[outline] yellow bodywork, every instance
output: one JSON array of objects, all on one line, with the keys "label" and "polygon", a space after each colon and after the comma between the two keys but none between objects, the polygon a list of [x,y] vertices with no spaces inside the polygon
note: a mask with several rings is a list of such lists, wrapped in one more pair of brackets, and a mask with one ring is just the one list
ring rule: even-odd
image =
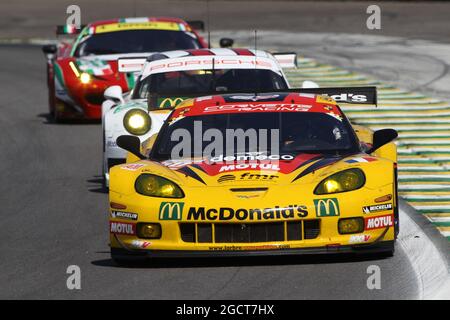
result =
[{"label": "yellow bodywork", "polygon": [[[376,242],[393,241],[395,237],[394,226],[364,230],[355,234],[339,234],[338,229],[338,220],[344,218],[360,217],[367,219],[383,216],[393,215],[397,203],[395,187],[396,147],[394,143],[389,143],[370,155],[375,161],[348,163],[349,158],[368,156],[363,154],[346,158],[312,172],[296,180],[297,175],[312,163],[286,174],[272,171],[239,171],[226,173],[236,176],[235,180],[225,182],[217,180],[223,173],[211,176],[194,166],[188,167],[202,179],[204,183],[185,174],[149,160],[138,160],[133,156],[129,156],[126,164],[113,167],[110,172],[110,203],[121,206],[122,211],[138,214],[137,220],[132,221],[112,217],[110,207],[110,222],[139,223],[160,223],[162,231],[161,239],[140,239],[136,235],[118,234],[111,233],[110,239],[112,248],[148,250],[185,250],[190,251],[237,250],[273,250],[368,244]],[[236,224],[245,228],[246,224],[282,222],[284,237],[282,241],[255,242],[215,242],[215,234],[222,224]],[[364,186],[357,190],[325,195],[315,195],[314,190],[321,181],[333,174],[351,168],[359,168],[364,172],[366,179]],[[135,191],[135,182],[138,176],[145,173],[149,173],[163,177],[177,184],[186,195],[181,199],[159,198],[141,195]],[[293,240],[288,240],[289,224],[294,221],[302,221],[302,230],[305,231],[305,221],[318,221],[321,228],[316,238],[309,239]],[[182,241],[180,225],[184,223],[193,223],[196,237],[194,242]],[[199,228],[205,224],[211,224],[211,242],[198,242]],[[353,126],[361,142],[371,143],[372,132],[364,127]],[[271,208],[285,208],[285,215],[268,214],[259,216],[258,209],[263,213]],[[243,176],[277,176],[276,182],[267,178],[242,181],[238,178]],[[385,204],[388,209],[364,213],[363,207]],[[151,139],[143,145],[143,153],[147,152],[155,139]],[[229,218],[234,210],[234,216],[228,220],[219,220],[221,209],[224,218]],[[131,169],[127,167],[130,163],[139,164]],[[197,212],[199,219],[194,219]]]}]

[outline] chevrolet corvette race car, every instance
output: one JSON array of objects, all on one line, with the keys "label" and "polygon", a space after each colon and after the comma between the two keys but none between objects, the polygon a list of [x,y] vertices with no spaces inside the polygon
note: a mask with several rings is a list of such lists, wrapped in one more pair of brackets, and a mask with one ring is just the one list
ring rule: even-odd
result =
[{"label": "chevrolet corvette race car", "polygon": [[[396,148],[393,142],[398,133],[390,128],[373,132],[362,127],[353,127],[331,96],[350,102],[375,103],[374,94],[356,94],[357,88],[289,89],[281,92],[250,94],[224,94],[184,100],[170,115],[156,138],[142,144],[136,136],[121,136],[116,143],[130,152],[127,163],[112,167],[110,173],[110,241],[112,258],[119,263],[129,259],[157,257],[232,256],[273,255],[313,253],[378,253],[393,255],[398,226],[396,171]],[[244,143],[229,143],[230,139],[221,144],[221,137],[229,137],[231,129],[231,140],[244,136]],[[329,93],[327,96],[314,93]]]},{"label": "chevrolet corvette race car", "polygon": [[171,51],[153,54],[148,59],[142,58],[119,59],[119,70],[126,72],[143,72],[137,77],[135,89],[128,95],[123,98],[121,88],[116,86],[108,88],[105,92],[106,99],[102,104],[103,147],[103,175],[107,186],[109,182],[109,167],[125,162],[126,151],[116,145],[116,140],[120,135],[131,134],[138,136],[142,142],[158,132],[164,121],[174,107],[188,96],[198,96],[206,92],[264,91],[287,89],[289,85],[282,69],[295,67],[296,61],[296,53],[271,54],[260,50],[238,49],[222,49],[200,49]]},{"label": "chevrolet corvette race car", "polygon": [[[42,47],[47,59],[47,72],[49,99],[49,111],[55,121],[67,118],[80,118],[99,119],[101,115],[101,104],[104,100],[103,95],[106,88],[113,85],[119,85],[123,91],[129,91],[134,85],[134,74],[118,73],[117,58],[126,56],[139,57],[146,57],[154,52],[167,50],[203,48],[207,46],[205,42],[188,23],[180,19],[172,18],[125,18],[91,23],[79,30],[66,26],[58,28],[57,33],[62,34],[79,34],[75,41],[62,41],[55,45],[47,45]],[[201,21],[194,24],[201,26]]]}]

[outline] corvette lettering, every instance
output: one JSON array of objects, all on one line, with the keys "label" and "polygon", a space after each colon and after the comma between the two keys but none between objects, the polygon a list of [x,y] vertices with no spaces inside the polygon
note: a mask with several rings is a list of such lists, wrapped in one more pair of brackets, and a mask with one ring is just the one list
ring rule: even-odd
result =
[{"label": "corvette lettering", "polygon": [[283,111],[288,112],[306,112],[313,106],[309,105],[296,104],[274,103],[243,103],[241,104],[232,104],[206,107],[203,112],[206,113],[231,112],[273,112],[277,111],[279,112]]},{"label": "corvette lettering", "polygon": [[379,217],[366,218],[365,221],[365,230],[370,230],[384,228],[388,227],[393,226],[394,222],[394,218],[393,214],[389,214],[391,215],[377,216]]},{"label": "corvette lettering", "polygon": [[222,221],[226,221],[235,219],[238,220],[262,220],[285,219],[289,219],[304,218],[308,216],[307,207],[302,205],[290,205],[286,207],[275,206],[274,208],[269,208],[259,209],[261,208],[249,209],[217,208],[193,207],[189,208],[187,216],[187,220],[202,221],[208,220],[213,221],[217,220]]}]

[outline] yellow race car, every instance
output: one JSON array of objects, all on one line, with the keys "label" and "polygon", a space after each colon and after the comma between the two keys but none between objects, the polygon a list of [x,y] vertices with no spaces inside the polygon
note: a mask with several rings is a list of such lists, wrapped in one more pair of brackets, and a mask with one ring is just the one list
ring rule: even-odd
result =
[{"label": "yellow race car", "polygon": [[141,144],[135,136],[120,136],[116,144],[130,152],[126,163],[113,167],[110,173],[110,242],[112,258],[120,263],[124,260],[157,257],[229,256],[341,253],[379,253],[392,255],[398,230],[398,212],[396,174],[397,153],[393,140],[398,136],[395,130],[385,129],[374,132],[362,127],[352,126],[337,104],[336,100],[349,103],[376,103],[376,88],[363,88],[294,89],[282,92],[224,94],[185,100],[169,116],[158,135]]}]

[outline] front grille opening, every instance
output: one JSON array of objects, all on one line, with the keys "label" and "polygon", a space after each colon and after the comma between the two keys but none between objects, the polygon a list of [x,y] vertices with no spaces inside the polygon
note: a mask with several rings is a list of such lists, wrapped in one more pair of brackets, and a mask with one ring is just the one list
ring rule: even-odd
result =
[{"label": "front grille opening", "polygon": [[314,219],[316,220],[305,220],[304,223],[304,239],[314,239],[318,237],[320,233],[320,220],[318,219]]},{"label": "front grille opening", "polygon": [[287,237],[288,241],[302,240],[302,222],[300,221],[295,221],[291,222],[288,222],[287,225]]},{"label": "front grille opening", "polygon": [[195,235],[195,224],[193,223],[182,223],[178,226],[180,226],[181,237],[182,241],[186,242],[190,242],[192,243],[196,242]]},{"label": "front grille opening", "polygon": [[199,243],[211,243],[212,241],[212,224],[205,224],[201,223],[203,224],[197,224],[197,228],[198,240]]},{"label": "front grille opening", "polygon": [[313,220],[293,221],[266,223],[197,223],[180,223],[180,227],[181,237],[184,242],[197,243],[248,243],[293,241],[314,239],[318,237],[320,233],[320,219]]}]

